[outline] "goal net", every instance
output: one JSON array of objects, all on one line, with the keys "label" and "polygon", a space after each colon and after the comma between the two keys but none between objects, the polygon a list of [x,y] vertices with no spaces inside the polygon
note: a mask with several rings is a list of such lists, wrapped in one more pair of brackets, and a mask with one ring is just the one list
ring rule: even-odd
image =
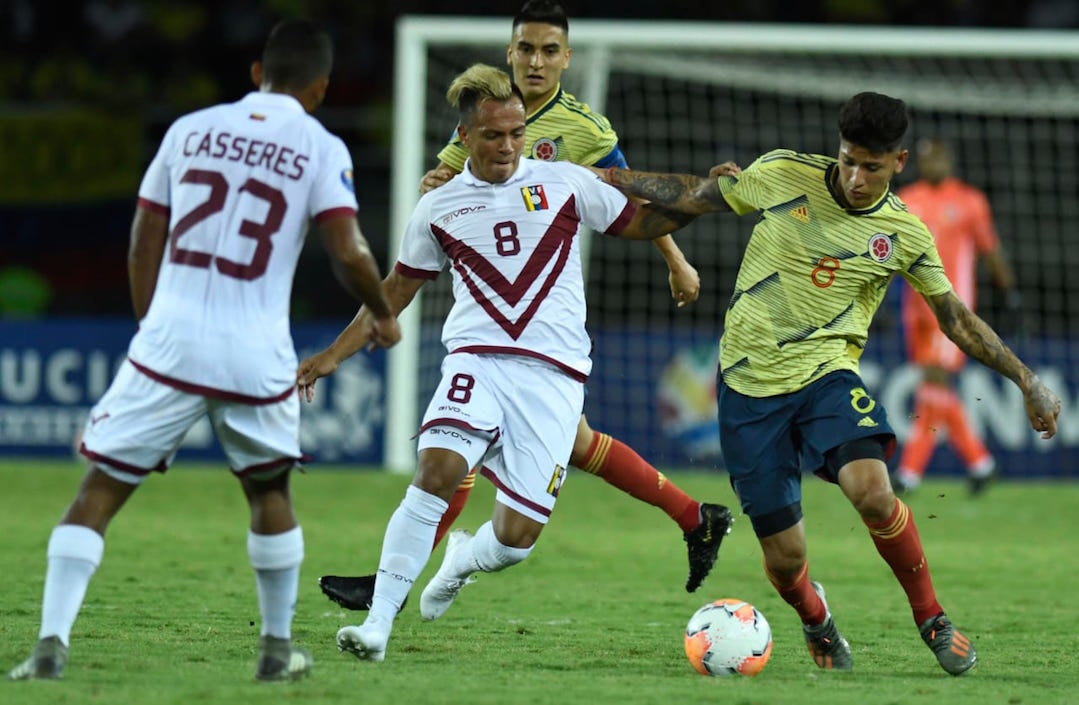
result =
[{"label": "goal net", "polygon": [[[571,23],[572,62],[562,86],[610,118],[631,168],[705,174],[712,165],[731,159],[745,166],[759,154],[778,147],[831,155],[837,150],[836,112],[843,101],[861,89],[903,97],[913,114],[908,146],[921,137],[941,137],[955,148],[957,175],[987,192],[1004,249],[1015,269],[1023,301],[1022,326],[1010,321],[984,270],[979,274],[979,314],[1004,333],[1006,341],[1069,403],[1075,396],[1079,308],[1079,169],[1079,33],[577,20]],[[715,371],[718,340],[740,257],[756,218],[723,215],[704,217],[675,235],[702,280],[700,300],[678,310],[669,296],[666,267],[653,245],[598,237],[585,243],[589,330],[596,344],[585,408],[592,426],[624,440],[659,467],[722,467],[715,421]],[[417,197],[417,184],[455,128],[456,118],[443,98],[451,78],[477,60],[503,67],[511,20],[407,16],[398,23],[391,237],[398,238]],[[413,467],[417,423],[439,378],[441,324],[450,304],[449,272],[427,285],[404,319],[405,340],[391,352],[388,395],[387,464],[395,469]],[[1046,444],[1027,428],[1021,395],[1009,384],[975,363],[961,373],[958,386],[975,424],[1009,472],[1035,474],[1070,473],[1079,450],[1079,422],[1062,417],[1059,438]],[[906,283],[896,281],[878,315],[863,361],[863,377],[886,406],[901,438],[908,432],[917,371],[905,364],[898,302]],[[942,449],[934,460],[944,470],[958,470],[957,458]],[[894,183],[898,187],[915,178],[913,163]]]}]

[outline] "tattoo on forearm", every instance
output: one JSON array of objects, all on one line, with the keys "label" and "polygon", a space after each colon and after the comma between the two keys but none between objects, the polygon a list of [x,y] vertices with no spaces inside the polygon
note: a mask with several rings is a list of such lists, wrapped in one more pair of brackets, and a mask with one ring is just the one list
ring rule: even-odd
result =
[{"label": "tattoo on forearm", "polygon": [[622,170],[611,170],[611,183],[628,195],[635,196],[653,203],[669,207],[683,213],[698,215],[709,212],[731,210],[720,193],[717,179],[699,177],[687,174],[663,174]]},{"label": "tattoo on forearm", "polygon": [[641,226],[644,231],[659,236],[667,234],[682,227],[695,219],[694,215],[688,214],[654,203],[648,203],[641,206]]},{"label": "tattoo on forearm", "polygon": [[633,184],[638,195],[658,204],[670,206],[677,204],[685,197],[689,189],[684,179],[674,176],[643,176]]},{"label": "tattoo on forearm", "polygon": [[973,313],[958,299],[952,294],[937,300],[935,306],[941,330],[966,354],[1021,385],[1025,382],[1025,377],[1031,373],[1026,367],[983,320]]}]

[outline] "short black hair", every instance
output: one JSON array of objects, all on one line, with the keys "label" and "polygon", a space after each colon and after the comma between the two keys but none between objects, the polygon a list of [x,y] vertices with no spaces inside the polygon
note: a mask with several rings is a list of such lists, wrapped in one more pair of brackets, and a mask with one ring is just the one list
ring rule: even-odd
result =
[{"label": "short black hair", "polygon": [[906,104],[902,100],[874,92],[861,92],[850,98],[842,107],[839,113],[838,124],[840,136],[843,140],[862,147],[874,153],[884,153],[897,150],[909,126],[909,118]]},{"label": "short black hair", "polygon": [[280,22],[273,27],[265,45],[261,59],[266,80],[277,88],[301,90],[317,79],[329,76],[333,62],[333,46],[328,34],[314,23],[303,19],[288,19]]},{"label": "short black hair", "polygon": [[526,0],[513,20],[513,29],[524,23],[544,23],[559,27],[568,35],[569,27],[568,18],[562,5],[554,0]]}]

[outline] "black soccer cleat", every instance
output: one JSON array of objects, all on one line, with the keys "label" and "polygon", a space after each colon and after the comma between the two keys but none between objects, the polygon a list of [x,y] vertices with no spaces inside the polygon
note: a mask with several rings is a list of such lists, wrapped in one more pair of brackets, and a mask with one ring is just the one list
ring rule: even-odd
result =
[{"label": "black soccer cleat", "polygon": [[726,506],[715,504],[700,504],[701,524],[694,530],[684,534],[688,552],[689,574],[685,587],[688,592],[694,592],[711,571],[716,561],[722,540],[729,533],[734,520],[731,512]]},{"label": "black soccer cleat", "polygon": [[[370,609],[375,587],[375,575],[359,576],[354,577],[329,575],[319,577],[319,587],[328,598],[347,609],[355,611],[366,611]],[[403,610],[408,601],[406,596],[399,610]]]},{"label": "black soccer cleat", "polygon": [[995,463],[988,474],[980,476],[968,476],[968,484],[969,496],[974,497],[981,495],[993,481],[995,481],[998,475],[998,467]]},{"label": "black soccer cleat", "polygon": [[327,575],[320,577],[318,581],[320,589],[330,599],[346,609],[357,611],[366,611],[370,609],[374,592],[375,580],[376,575],[371,575],[355,577]]}]

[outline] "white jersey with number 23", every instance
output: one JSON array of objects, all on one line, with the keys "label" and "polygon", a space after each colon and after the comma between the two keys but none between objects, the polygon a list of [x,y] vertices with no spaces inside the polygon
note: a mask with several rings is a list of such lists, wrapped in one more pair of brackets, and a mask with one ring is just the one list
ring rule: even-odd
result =
[{"label": "white jersey with number 23", "polygon": [[150,307],[129,347],[129,359],[139,370],[158,381],[195,393],[258,404],[280,398],[294,389],[297,361],[288,321],[293,277],[310,221],[356,214],[351,158],[342,140],[330,133],[290,95],[253,92],[238,102],[219,105],[182,116],[170,127],[139,188],[139,206],[169,216],[169,236]]}]

